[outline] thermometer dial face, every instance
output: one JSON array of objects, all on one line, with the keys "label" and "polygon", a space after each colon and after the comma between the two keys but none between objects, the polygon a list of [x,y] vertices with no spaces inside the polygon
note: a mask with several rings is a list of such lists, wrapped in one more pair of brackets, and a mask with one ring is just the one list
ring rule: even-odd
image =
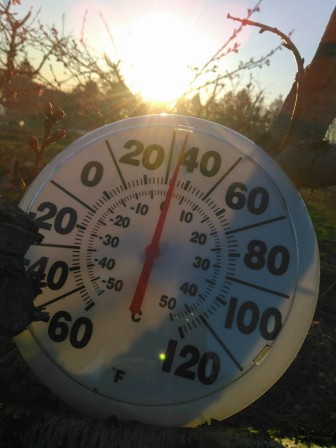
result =
[{"label": "thermometer dial face", "polygon": [[316,301],[318,278],[318,259],[314,233],[302,201],[294,188],[272,160],[250,141],[228,129],[199,119],[176,116],[148,116],[121,121],[97,130],[76,142],[51,162],[38,177],[20,204],[39,225],[44,237],[42,244],[31,247],[26,260],[28,270],[44,275],[45,286],[35,302],[50,313],[49,323],[35,323],[16,340],[23,355],[46,384],[75,407],[101,417],[115,415],[120,418],[165,425],[194,425],[213,418],[224,418],[244,407],[268,389],[288,367],[302,343],[310,324]]}]

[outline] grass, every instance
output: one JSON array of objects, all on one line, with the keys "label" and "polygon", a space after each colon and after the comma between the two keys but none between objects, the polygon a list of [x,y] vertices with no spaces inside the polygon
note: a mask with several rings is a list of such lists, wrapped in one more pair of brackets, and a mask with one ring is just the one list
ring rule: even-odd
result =
[{"label": "grass", "polygon": [[[31,181],[34,168],[35,155],[28,142],[29,135],[34,135],[38,138],[42,139],[42,134],[43,130],[41,124],[34,122],[29,126],[8,125],[6,122],[0,121],[0,195],[16,203],[18,203],[23,195],[25,190],[24,184],[29,185]],[[45,153],[43,162],[45,164],[59,153],[65,147],[75,140],[78,136],[73,132],[68,132],[65,139],[49,146]]]},{"label": "grass", "polygon": [[304,192],[303,196],[306,202],[314,227],[317,237],[320,255],[321,273],[320,285],[319,304],[318,308],[319,316],[323,317],[328,323],[336,325],[336,233],[336,188],[334,187],[322,191],[310,192]]}]

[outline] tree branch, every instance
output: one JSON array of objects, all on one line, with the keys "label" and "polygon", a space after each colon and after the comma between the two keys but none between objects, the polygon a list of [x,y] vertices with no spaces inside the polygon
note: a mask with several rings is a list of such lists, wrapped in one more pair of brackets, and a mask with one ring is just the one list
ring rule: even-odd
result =
[{"label": "tree branch", "polygon": [[[266,133],[256,139],[256,143],[263,147],[270,155],[276,159],[293,180],[298,187],[303,186],[313,188],[321,188],[336,184],[336,145],[330,145],[323,141],[330,124],[336,116],[336,8],[335,8],[311,63],[304,71],[300,67],[300,86],[299,101],[297,101],[297,78],[279,113]],[[270,27],[262,28],[264,24],[256,24],[263,30],[276,30]],[[277,30],[276,35],[285,36]],[[296,58],[298,63],[299,57],[297,53]]]},{"label": "tree branch", "polygon": [[287,128],[283,135],[277,151],[279,152],[289,143],[293,129],[297,121],[302,102],[304,79],[304,61],[299,51],[292,41],[289,36],[282,32],[277,27],[271,27],[262,23],[240,18],[234,17],[229,14],[228,13],[227,18],[241,22],[243,26],[247,25],[259,27],[260,29],[259,34],[268,31],[280,37],[283,41],[283,46],[291,51],[295,59],[297,67],[297,71],[295,85],[295,97],[288,127]]}]

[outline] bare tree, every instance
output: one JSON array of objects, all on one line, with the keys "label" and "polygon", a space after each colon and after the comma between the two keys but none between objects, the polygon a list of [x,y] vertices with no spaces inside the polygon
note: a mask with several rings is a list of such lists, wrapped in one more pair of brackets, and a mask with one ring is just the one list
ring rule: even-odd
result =
[{"label": "bare tree", "polygon": [[41,96],[43,92],[60,91],[67,95],[70,86],[85,89],[90,82],[98,83],[110,100],[110,107],[114,112],[113,117],[106,117],[107,121],[112,118],[116,120],[134,114],[139,106],[139,100],[128,88],[121,74],[120,61],[115,62],[106,56],[102,57],[86,42],[84,33],[79,40],[71,33],[66,34],[63,30],[59,31],[54,27],[41,22],[39,12],[33,13],[32,9],[20,19],[20,14],[13,8],[19,0],[6,0],[0,4],[0,93],[3,99],[11,104],[17,98],[30,91],[34,91]]},{"label": "bare tree", "polygon": [[[294,117],[292,115],[296,99],[297,86],[295,82],[279,113],[272,123],[267,132],[258,139],[258,143],[276,159],[298,186],[313,188],[326,187],[336,184],[336,145],[330,143],[324,138],[336,115],[336,7],[331,16],[316,52],[311,62],[304,70],[301,89],[301,99]],[[285,146],[281,145],[284,136],[290,127],[290,132]]]},{"label": "bare tree", "polygon": [[[38,93],[41,91],[41,84],[44,79],[42,73],[50,58],[57,51],[58,47],[63,45],[62,41],[54,33],[50,32],[46,42],[43,29],[38,20],[39,13],[33,14],[32,9],[20,19],[14,7],[17,3],[21,3],[17,0],[7,0],[0,3],[0,90],[4,99],[15,97],[27,90],[27,86],[20,86],[21,83],[15,83],[15,79],[24,77],[29,80],[36,80],[36,84],[28,84],[29,89],[34,90]],[[32,49],[36,50],[34,63],[33,65],[29,54]]]}]

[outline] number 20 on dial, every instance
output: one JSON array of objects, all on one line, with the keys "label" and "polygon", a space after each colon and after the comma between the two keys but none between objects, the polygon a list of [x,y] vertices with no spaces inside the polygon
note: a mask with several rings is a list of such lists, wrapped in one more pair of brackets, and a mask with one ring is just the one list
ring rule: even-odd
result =
[{"label": "number 20 on dial", "polygon": [[42,171],[25,195],[20,205],[38,224],[45,240],[30,249],[26,256],[27,271],[42,275],[46,284],[35,305],[49,311],[49,323],[34,323],[16,340],[21,352],[38,376],[57,394],[71,405],[91,415],[106,418],[110,416],[160,425],[193,426],[209,420],[226,418],[254,401],[282,375],[294,358],[307,333],[316,304],[319,265],[316,240],[307,212],[299,195],[285,175],[263,151],[244,137],[222,126],[199,119],[181,116],[158,115],[133,118],[108,125],[81,138],[60,154]]}]

